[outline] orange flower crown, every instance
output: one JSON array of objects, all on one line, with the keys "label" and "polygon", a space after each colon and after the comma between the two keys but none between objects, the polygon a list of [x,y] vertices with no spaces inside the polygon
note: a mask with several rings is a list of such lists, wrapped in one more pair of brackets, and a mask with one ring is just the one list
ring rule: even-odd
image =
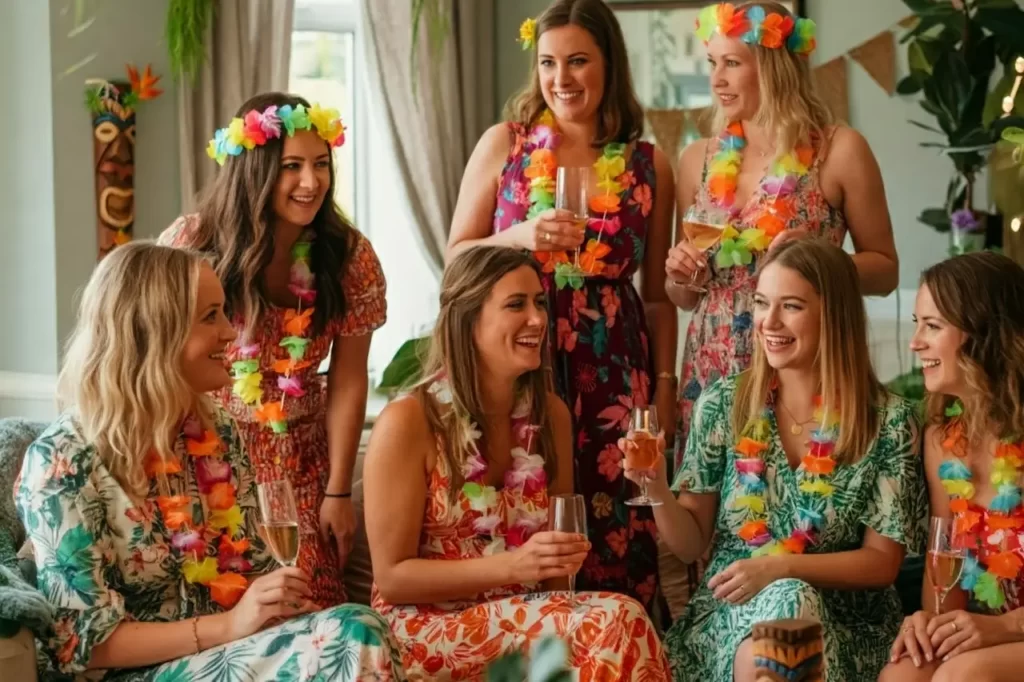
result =
[{"label": "orange flower crown", "polygon": [[815,34],[816,26],[813,20],[782,15],[774,12],[766,12],[764,8],[758,6],[737,9],[730,3],[721,3],[703,8],[696,21],[696,35],[707,43],[714,34],[738,39],[750,45],[759,45],[769,48],[786,48],[796,54],[806,56],[812,53],[816,46]]}]

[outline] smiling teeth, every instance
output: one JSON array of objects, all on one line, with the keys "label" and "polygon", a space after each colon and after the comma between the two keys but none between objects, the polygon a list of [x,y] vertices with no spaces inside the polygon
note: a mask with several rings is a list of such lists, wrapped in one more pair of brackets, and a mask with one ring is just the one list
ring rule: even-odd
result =
[{"label": "smiling teeth", "polygon": [[224,351],[219,353],[215,353],[208,356],[209,358],[214,360],[221,361],[225,359],[225,355]]},{"label": "smiling teeth", "polygon": [[765,337],[767,344],[771,347],[780,347],[788,345],[792,343],[795,339],[791,337]]},{"label": "smiling teeth", "polygon": [[580,96],[583,93],[579,92],[573,93],[555,93],[555,95],[558,99],[565,100],[573,99]]},{"label": "smiling teeth", "polygon": [[301,203],[312,203],[315,199],[315,197],[302,197],[292,196],[291,198],[295,201]]},{"label": "smiling teeth", "polygon": [[521,337],[523,338],[518,338],[514,341],[518,344],[524,345],[532,348],[539,346],[540,341],[539,337]]},{"label": "smiling teeth", "polygon": [[933,368],[941,364],[941,360],[922,360],[922,367],[926,369],[929,368]]}]

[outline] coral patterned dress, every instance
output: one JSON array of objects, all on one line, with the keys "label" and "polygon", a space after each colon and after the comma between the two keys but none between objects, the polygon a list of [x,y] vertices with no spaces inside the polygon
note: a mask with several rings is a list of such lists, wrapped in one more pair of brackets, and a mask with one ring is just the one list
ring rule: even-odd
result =
[{"label": "coral patterned dress", "polygon": [[[761,254],[754,253],[751,264],[723,269],[716,267],[715,256],[721,245],[717,245],[706,254],[712,277],[707,285],[708,293],[703,295],[693,313],[686,335],[681,373],[678,418],[675,441],[674,466],[676,470],[681,466],[694,404],[704,389],[718,378],[741,372],[748,368],[752,349],[752,297],[755,287],[755,275]],[[824,147],[819,144],[817,154],[809,171],[798,179],[796,188],[791,197],[792,216],[786,222],[785,229],[801,229],[841,245],[846,233],[845,216],[828,203],[819,185],[819,171]],[[771,198],[759,186],[739,213],[738,226],[753,226]],[[708,145],[701,186],[695,200],[698,205],[712,205],[708,182],[708,162],[718,147],[713,139]]]},{"label": "coral patterned dress", "polygon": [[[623,455],[616,444],[628,428],[632,407],[650,404],[652,360],[643,302],[631,280],[644,260],[647,232],[654,201],[655,186],[654,147],[642,141],[633,147],[620,183],[627,186],[615,233],[605,230],[602,240],[612,250],[601,259],[607,264],[602,276],[586,278],[580,290],[556,287],[552,260],[545,264],[544,286],[549,299],[549,341],[554,374],[554,387],[574,416],[576,491],[586,499],[589,536],[593,548],[578,578],[581,589],[609,590],[633,596],[655,614],[658,573],[656,532],[651,507],[629,507],[623,502],[636,494],[636,487],[623,477],[620,462]],[[525,221],[530,204],[529,181],[524,172],[535,146],[526,130],[517,124],[509,124],[514,141],[501,175],[493,224],[494,233]],[[588,228],[588,239],[598,235]]]},{"label": "coral patterned dress", "polygon": [[[402,651],[402,660],[410,680],[456,680],[483,679],[488,665],[503,655],[520,650],[546,635],[556,635],[568,644],[570,665],[581,680],[669,680],[671,675],[658,635],[639,602],[616,593],[579,593],[573,598],[565,592],[539,592],[540,584],[513,584],[496,588],[466,600],[436,604],[394,605],[384,601],[374,584],[372,604],[391,625]],[[449,497],[450,477],[445,458],[439,456],[429,477],[418,557],[437,561],[474,559],[514,549],[524,544],[536,530],[545,527],[549,502],[542,457],[529,453],[528,405],[518,408],[512,419],[512,466],[506,473],[502,489],[467,482],[451,504]],[[482,454],[463,468],[467,480],[483,478],[487,458]],[[430,390],[442,404],[451,393],[441,379]]]},{"label": "coral patterned dress", "polygon": [[[317,373],[319,366],[327,356],[335,337],[367,335],[384,324],[386,318],[385,281],[379,261],[368,240],[359,233],[342,281],[347,307],[345,318],[330,321],[324,333],[310,337],[305,356],[311,366],[294,372],[307,388],[306,394],[298,398],[288,397],[288,431],[278,435],[254,419],[251,408],[233,394],[231,385],[218,391],[215,397],[234,419],[259,481],[289,478],[296,497],[301,537],[298,567],[310,575],[314,600],[323,606],[339,604],[346,600],[341,567],[333,547],[325,544],[319,535],[319,515],[330,471],[326,430],[326,382]],[[286,335],[282,329],[286,308],[271,306],[258,326],[250,342],[260,345],[259,368],[268,368],[276,360],[287,355],[278,343]],[[180,218],[159,237],[160,243],[180,247],[190,246],[198,225],[198,216],[191,215]],[[282,397],[273,372],[264,370],[262,386],[266,402],[278,400]],[[239,333],[237,344],[242,341],[243,319],[231,321]]]}]

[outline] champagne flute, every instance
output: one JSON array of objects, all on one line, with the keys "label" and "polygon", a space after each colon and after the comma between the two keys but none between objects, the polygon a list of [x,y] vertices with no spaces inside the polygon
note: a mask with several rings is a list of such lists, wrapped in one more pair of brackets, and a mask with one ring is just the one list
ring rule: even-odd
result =
[{"label": "champagne flute", "polygon": [[[693,204],[687,210],[682,223],[684,233],[689,242],[701,253],[705,253],[721,241],[728,223],[728,217],[724,211],[713,207],[704,207]],[[695,269],[688,283],[672,282],[696,292],[706,293],[708,288],[695,284],[697,272]]]},{"label": "champagne flute", "polygon": [[258,484],[257,488],[259,505],[262,519],[262,527],[264,538],[274,558],[281,566],[290,567],[295,565],[299,548],[299,529],[297,509],[292,488],[288,480],[282,479]]},{"label": "champagne flute", "polygon": [[[653,469],[658,458],[658,438],[659,430],[656,406],[652,406],[634,408],[632,413],[630,427],[626,437],[634,446],[625,450],[626,463],[633,469]],[[632,506],[658,506],[662,503],[649,497],[647,489],[648,478],[646,474],[641,476],[640,493],[637,497],[627,500],[626,504]]]},{"label": "champagne flute", "polygon": [[931,517],[926,566],[926,572],[935,595],[935,611],[941,615],[943,602],[948,593],[959,581],[966,555],[966,551],[954,542],[952,519],[940,517]]},{"label": "champagne flute", "polygon": [[[558,167],[556,174],[555,208],[571,212],[578,228],[584,231],[589,215],[589,191],[591,167]],[[580,250],[577,246],[574,264],[578,269]]]},{"label": "champagne flute", "polygon": [[[585,503],[582,495],[576,494],[561,494],[551,496],[548,512],[548,530],[578,534],[587,537],[587,523]],[[574,602],[576,574],[568,575],[569,591]]]}]

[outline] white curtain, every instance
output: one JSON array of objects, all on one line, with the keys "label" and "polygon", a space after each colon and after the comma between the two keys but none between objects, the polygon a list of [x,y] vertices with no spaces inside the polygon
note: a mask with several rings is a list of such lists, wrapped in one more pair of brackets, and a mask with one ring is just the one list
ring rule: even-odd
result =
[{"label": "white curtain", "polygon": [[294,7],[294,0],[219,0],[214,11],[214,16],[206,37],[206,58],[194,83],[186,77],[179,81],[179,135],[181,151],[180,186],[183,213],[194,209],[196,195],[215,175],[219,167],[208,158],[205,150],[216,129],[227,125],[239,106],[250,97],[265,91],[287,91]]}]

